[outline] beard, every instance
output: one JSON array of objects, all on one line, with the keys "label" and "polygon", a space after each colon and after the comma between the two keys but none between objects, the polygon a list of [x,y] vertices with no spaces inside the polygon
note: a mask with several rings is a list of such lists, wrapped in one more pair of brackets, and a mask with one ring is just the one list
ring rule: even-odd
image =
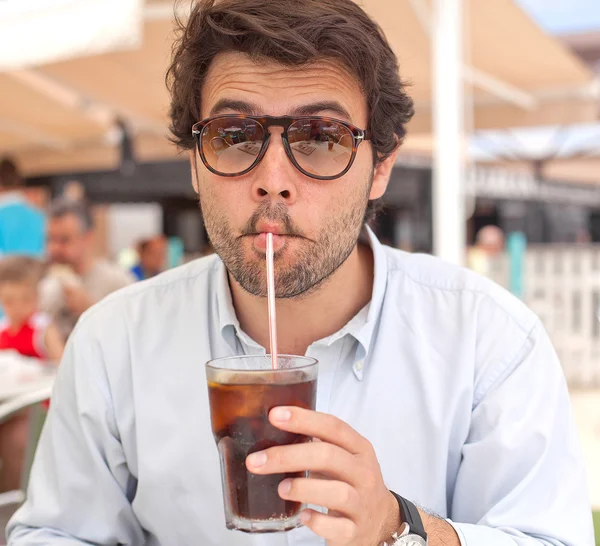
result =
[{"label": "beard", "polygon": [[[242,236],[236,236],[232,228],[215,207],[204,206],[200,198],[200,203],[207,233],[213,247],[234,279],[249,293],[261,297],[267,297],[266,256],[254,249],[247,255],[245,239],[256,235],[258,221],[267,221],[276,222],[283,226],[287,241],[285,245],[275,253],[274,261],[275,279],[275,294],[277,298],[296,298],[309,295],[320,288],[324,283],[348,258],[356,246],[362,227],[368,200],[368,193],[357,200],[356,196],[351,206],[336,215],[332,212],[316,239],[308,239],[292,220],[287,211],[287,206],[281,203],[274,205],[266,202],[258,207],[242,230]],[[293,250],[286,247],[293,241]]]}]

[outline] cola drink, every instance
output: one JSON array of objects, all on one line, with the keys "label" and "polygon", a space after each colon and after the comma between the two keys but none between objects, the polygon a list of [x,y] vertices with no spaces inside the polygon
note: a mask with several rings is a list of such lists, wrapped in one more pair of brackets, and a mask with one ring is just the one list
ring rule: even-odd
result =
[{"label": "cola drink", "polygon": [[269,410],[278,406],[296,406],[308,409],[315,409],[317,383],[316,378],[316,360],[312,366],[272,370],[210,370],[208,386],[212,428],[220,456],[227,527],[249,532],[285,531],[300,525],[298,514],[302,508],[299,503],[282,499],[277,492],[279,483],[286,478],[303,477],[305,472],[267,475],[253,474],[247,470],[245,462],[248,455],[271,447],[310,441],[309,437],[280,430],[272,425],[268,419]]}]

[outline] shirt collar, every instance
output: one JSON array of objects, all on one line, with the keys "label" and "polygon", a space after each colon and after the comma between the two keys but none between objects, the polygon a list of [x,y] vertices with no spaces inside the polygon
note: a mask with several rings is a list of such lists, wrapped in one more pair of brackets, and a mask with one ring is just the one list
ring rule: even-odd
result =
[{"label": "shirt collar", "polygon": [[237,346],[236,339],[236,335],[246,344],[255,348],[265,350],[245,333],[241,328],[234,309],[227,270],[221,259],[217,258],[214,266],[216,277],[216,295],[217,313],[219,325],[219,329],[223,338],[235,353]]},{"label": "shirt collar", "polygon": [[[359,342],[357,360],[363,361],[369,353],[375,329],[378,322],[387,284],[387,258],[383,246],[369,227],[365,226],[361,240],[371,247],[374,259],[374,278],[372,295],[370,303],[364,308],[339,331],[318,342],[326,345],[330,345],[339,339],[349,334]],[[216,275],[217,312],[221,334],[224,340],[235,350],[236,346],[235,337],[236,333],[243,342],[250,346],[257,348],[261,347],[242,330],[238,321],[233,304],[227,271],[222,261],[217,259],[214,266]]]},{"label": "shirt collar", "polygon": [[372,250],[374,259],[374,276],[372,296],[368,311],[366,322],[362,323],[356,332],[348,332],[359,341],[359,350],[356,359],[364,361],[369,353],[375,330],[380,317],[387,285],[388,273],[388,268],[386,252],[374,233],[369,226],[365,226],[366,239]]}]

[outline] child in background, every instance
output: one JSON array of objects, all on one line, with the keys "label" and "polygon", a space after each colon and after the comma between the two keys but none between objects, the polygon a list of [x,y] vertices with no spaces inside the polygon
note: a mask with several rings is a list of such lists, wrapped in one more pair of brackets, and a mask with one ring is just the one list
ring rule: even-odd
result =
[{"label": "child in background", "polygon": [[38,311],[38,285],[42,277],[43,267],[41,263],[35,259],[23,256],[11,256],[0,260],[0,304],[3,308],[5,315],[0,322],[0,350],[12,349],[27,357],[37,358],[57,364],[61,359],[64,348],[64,343],[57,329],[51,322],[48,316]]},{"label": "child in background", "polygon": [[[0,350],[14,350],[27,357],[37,358],[56,366],[60,361],[64,347],[64,343],[57,329],[47,316],[38,311],[38,284],[42,277],[43,267],[39,261],[25,256],[11,256],[0,260],[0,302],[5,314],[0,323]],[[0,425],[0,492],[19,489],[27,442],[29,412],[25,410]]]}]

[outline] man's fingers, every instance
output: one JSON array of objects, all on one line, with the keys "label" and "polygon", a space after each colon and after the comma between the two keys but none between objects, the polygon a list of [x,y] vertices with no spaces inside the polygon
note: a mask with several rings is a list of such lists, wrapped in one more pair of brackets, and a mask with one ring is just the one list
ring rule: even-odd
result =
[{"label": "man's fingers", "polygon": [[280,429],[317,438],[325,442],[339,446],[352,454],[362,453],[370,445],[368,441],[345,422],[331,415],[293,406],[273,408],[269,415],[270,422]]},{"label": "man's fingers", "polygon": [[246,465],[249,471],[256,474],[272,474],[294,472],[314,471],[325,474],[331,477],[351,484],[360,479],[360,470],[357,460],[349,453],[340,447],[323,442],[315,443],[296,444],[274,447],[249,455],[246,460]]},{"label": "man's fingers", "polygon": [[316,534],[321,537],[327,540],[328,546],[340,546],[350,544],[355,540],[357,533],[357,527],[355,523],[349,519],[344,517],[338,517],[327,515],[311,510],[304,510],[301,514],[301,521]]},{"label": "man's fingers", "polygon": [[347,483],[335,480],[322,480],[311,478],[297,478],[295,479],[285,479],[279,484],[278,492],[281,498],[298,502],[305,504],[311,504],[325,507],[351,519],[356,520],[360,510],[360,500],[359,495],[355,488]]}]

